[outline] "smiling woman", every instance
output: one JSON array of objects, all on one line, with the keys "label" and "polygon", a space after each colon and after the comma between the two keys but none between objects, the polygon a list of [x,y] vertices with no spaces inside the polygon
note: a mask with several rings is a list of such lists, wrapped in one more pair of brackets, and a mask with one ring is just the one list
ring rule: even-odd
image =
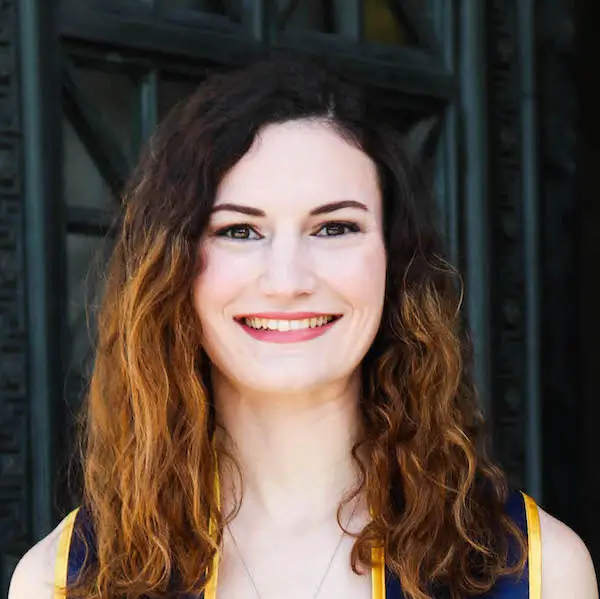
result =
[{"label": "smiling woman", "polygon": [[402,137],[376,118],[360,90],[309,64],[272,61],[208,80],[158,128],[129,186],[98,322],[99,343],[84,416],[83,449],[83,504],[21,560],[13,578],[9,599],[58,596],[112,599],[173,598],[237,599],[264,598],[422,599],[473,596],[500,599],[597,598],[590,556],[575,534],[542,511],[528,496],[507,490],[504,475],[485,455],[481,419],[471,378],[469,337],[461,315],[457,272],[446,262],[424,183],[409,166]]},{"label": "smiling woman", "polygon": [[[352,371],[358,378],[358,366],[371,345],[379,328],[385,291],[386,260],[382,218],[382,204],[376,165],[361,149],[349,143],[324,121],[311,120],[269,124],[260,133],[249,150],[223,179],[217,191],[209,225],[200,242],[203,266],[194,286],[195,304],[203,332],[203,347],[215,367],[212,383],[215,390],[223,384],[222,377],[257,393],[260,405],[268,401],[267,390],[277,400],[294,388],[313,394],[330,387],[332,381],[344,381]],[[216,391],[216,399],[229,396]],[[331,201],[323,205],[323,197]]]}]

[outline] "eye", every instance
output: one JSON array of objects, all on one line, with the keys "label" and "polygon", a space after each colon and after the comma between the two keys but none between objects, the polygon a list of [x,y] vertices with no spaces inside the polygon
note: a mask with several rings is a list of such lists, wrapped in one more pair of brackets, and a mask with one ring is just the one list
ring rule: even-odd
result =
[{"label": "eye", "polygon": [[215,232],[215,236],[228,238],[236,240],[253,240],[262,239],[262,237],[251,225],[245,224],[239,224],[222,228]]},{"label": "eye", "polygon": [[356,223],[342,222],[329,222],[322,225],[314,235],[318,237],[330,237],[343,236],[352,233],[356,233],[360,231],[360,227]]}]

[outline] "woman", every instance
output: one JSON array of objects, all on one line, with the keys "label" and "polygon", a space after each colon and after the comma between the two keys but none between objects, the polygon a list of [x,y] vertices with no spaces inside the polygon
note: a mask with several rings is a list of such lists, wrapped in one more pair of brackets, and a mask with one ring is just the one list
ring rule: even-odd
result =
[{"label": "woman", "polygon": [[310,65],[274,62],[210,79],[160,127],[125,194],[125,211],[108,273],[99,322],[97,355],[87,401],[83,504],[22,559],[13,577],[9,599],[49,598],[66,583],[69,597],[188,597],[203,594],[206,599],[463,597],[532,598],[542,598],[598,598],[590,555],[576,535],[521,494],[508,493],[501,473],[485,456],[479,415],[469,371],[468,343],[460,319],[456,275],[444,259],[424,186],[411,170],[401,137],[381,124],[358,91]]}]

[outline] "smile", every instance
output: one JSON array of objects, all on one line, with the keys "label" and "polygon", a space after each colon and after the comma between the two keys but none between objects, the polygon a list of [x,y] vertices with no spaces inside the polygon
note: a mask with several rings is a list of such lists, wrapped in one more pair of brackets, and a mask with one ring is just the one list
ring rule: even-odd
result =
[{"label": "smile", "polygon": [[244,318],[244,324],[254,329],[261,330],[269,330],[286,332],[292,330],[300,330],[320,327],[334,320],[336,317],[332,315],[309,318],[289,320],[258,318]]},{"label": "smile", "polygon": [[292,343],[314,339],[326,333],[340,319],[342,315],[326,314],[294,314],[292,318],[282,318],[283,315],[261,315],[249,315],[235,319],[245,332],[257,340],[278,343]]}]

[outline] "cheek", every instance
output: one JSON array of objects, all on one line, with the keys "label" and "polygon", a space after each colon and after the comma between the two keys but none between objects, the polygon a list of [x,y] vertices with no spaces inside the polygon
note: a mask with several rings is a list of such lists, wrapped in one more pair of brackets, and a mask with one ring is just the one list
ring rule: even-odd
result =
[{"label": "cheek", "polygon": [[196,309],[201,317],[207,312],[217,310],[225,306],[239,295],[240,291],[246,284],[250,273],[248,267],[247,261],[242,259],[236,260],[229,255],[216,248],[202,250],[202,270],[198,275],[194,284],[194,294]]},{"label": "cheek", "polygon": [[349,254],[342,259],[338,258],[329,262],[321,261],[320,266],[323,278],[355,307],[362,307],[374,309],[383,303],[383,298],[385,290],[386,268],[386,259],[385,250],[382,243],[375,243]]}]

